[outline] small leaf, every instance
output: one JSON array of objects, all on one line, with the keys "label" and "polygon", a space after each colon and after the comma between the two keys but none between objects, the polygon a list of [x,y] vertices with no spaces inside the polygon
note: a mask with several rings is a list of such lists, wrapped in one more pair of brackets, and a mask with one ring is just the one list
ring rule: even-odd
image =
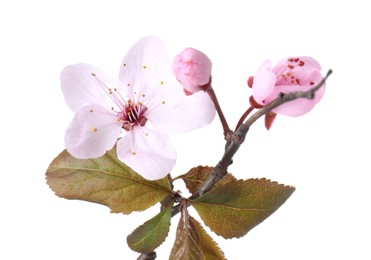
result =
[{"label": "small leaf", "polygon": [[206,260],[224,260],[226,259],[223,252],[221,250],[218,246],[216,242],[210,237],[204,229],[199,222],[192,217],[190,217],[190,221],[193,225],[199,237],[199,245],[201,249],[202,253],[204,257],[203,259]]},{"label": "small leaf", "polygon": [[130,248],[135,251],[141,253],[150,253],[164,242],[168,234],[170,226],[171,221],[171,210],[173,203],[170,203],[167,208],[163,210],[157,215],[140,226],[131,233],[127,238],[127,242]]},{"label": "small leaf", "polygon": [[[203,183],[208,177],[211,173],[213,169],[213,167],[203,166],[199,166],[193,168],[188,172],[187,173],[177,177],[173,180],[177,179],[182,178],[186,185],[186,186],[190,192],[191,193],[195,193],[200,187]],[[216,189],[215,188],[223,185],[231,181],[235,181],[236,179],[232,174],[228,173],[220,180],[220,181],[216,183],[212,189]]]},{"label": "small leaf", "polygon": [[169,259],[172,260],[203,260],[204,258],[199,243],[199,237],[193,223],[190,219],[187,209],[186,202],[182,201],[186,203],[181,204],[181,217],[177,229],[175,242],[171,251]]},{"label": "small leaf", "polygon": [[163,199],[169,194],[171,194],[170,183],[167,177],[156,181],[150,181],[143,178],[119,160],[116,155],[116,149],[114,148],[101,157],[93,159],[77,159],[72,156],[65,150],[56,158],[53,161],[48,168],[46,174],[47,183],[56,195],[68,199],[75,199],[98,203],[110,207],[112,213],[122,213],[128,214],[134,211],[141,211],[150,207]]},{"label": "small leaf", "polygon": [[226,238],[239,237],[243,236],[249,231],[264,220],[280,207],[290,196],[294,192],[295,188],[290,186],[286,186],[266,179],[249,179],[244,181],[242,180],[229,182],[222,187],[218,187],[202,196],[190,202],[197,211],[202,219],[210,228],[213,232]]}]

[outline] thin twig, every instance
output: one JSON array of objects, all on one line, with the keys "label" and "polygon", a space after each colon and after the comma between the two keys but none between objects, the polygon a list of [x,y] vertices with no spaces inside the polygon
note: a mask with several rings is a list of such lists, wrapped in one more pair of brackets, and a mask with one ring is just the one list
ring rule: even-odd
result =
[{"label": "thin twig", "polygon": [[233,132],[231,130],[223,113],[217,98],[210,81],[208,88],[207,86],[206,92],[209,96],[214,105],[220,119],[223,129],[223,133],[226,140],[228,140],[230,136]]},{"label": "thin twig", "polygon": [[[313,99],[317,90],[323,85],[332,72],[332,70],[329,70],[325,77],[313,88],[305,92],[298,92],[282,93],[274,100],[269,104],[255,112],[245,123],[241,124],[236,131],[232,134],[230,139],[228,140],[225,148],[225,152],[222,158],[219,162],[214,168],[210,175],[201,186],[189,199],[191,200],[201,196],[211,189],[213,185],[219,181],[227,172],[228,167],[232,164],[232,159],[234,155],[238,150],[240,146],[243,142],[251,125],[258,119],[269,112],[273,109],[287,102],[300,98]],[[177,214],[175,207],[172,214]]]},{"label": "thin twig", "polygon": [[235,132],[237,130],[244,121],[249,114],[254,110],[254,107],[250,106],[241,117],[238,122],[235,128]]},{"label": "thin twig", "polygon": [[[227,174],[227,168],[233,163],[232,158],[238,150],[240,146],[244,141],[250,127],[258,119],[269,112],[273,109],[287,102],[300,98],[313,99],[317,90],[320,89],[332,72],[332,70],[329,70],[324,78],[313,88],[305,92],[299,92],[281,93],[277,98],[267,105],[256,112],[233,132],[229,128],[224,117],[219,106],[222,117],[221,120],[223,123],[223,117],[225,123],[222,128],[228,127],[227,129],[224,129],[225,133],[229,131],[230,135],[225,146],[225,152],[222,158],[214,168],[209,176],[197,191],[188,198],[188,200],[192,200],[201,196],[211,189],[215,184]],[[142,254],[137,260],[152,260],[156,258],[156,253],[153,252],[149,254]],[[178,214],[180,211],[181,204],[180,203],[172,207],[171,215],[172,217]],[[211,88],[212,94],[216,98],[214,91]],[[153,253],[155,258],[144,258],[147,257],[153,257]],[[191,204],[187,203],[187,207]]]}]

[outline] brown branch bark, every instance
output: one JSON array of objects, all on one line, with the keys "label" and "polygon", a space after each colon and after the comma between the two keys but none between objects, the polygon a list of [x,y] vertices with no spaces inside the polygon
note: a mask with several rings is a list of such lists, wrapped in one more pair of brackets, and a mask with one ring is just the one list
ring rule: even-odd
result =
[{"label": "brown branch bark", "polygon": [[[203,195],[204,194],[227,173],[227,168],[233,163],[232,159],[234,155],[238,150],[240,146],[244,141],[248,131],[252,124],[261,117],[269,112],[273,109],[287,102],[300,98],[313,99],[317,90],[323,85],[332,72],[332,70],[329,70],[326,76],[315,86],[311,89],[305,92],[298,92],[282,93],[273,101],[271,103],[260,109],[251,116],[242,124],[238,127],[236,131],[232,133],[230,138],[227,141],[225,148],[225,153],[221,159],[215,167],[207,180],[203,184],[196,193],[193,194],[189,199],[191,200]],[[179,212],[179,208],[175,206],[172,214],[175,215]]]},{"label": "brown branch bark", "polygon": [[[300,98],[313,99],[317,90],[320,89],[332,72],[332,70],[329,70],[324,78],[315,86],[311,89],[305,92],[298,92],[282,93],[273,101],[253,114],[233,132],[230,129],[218,103],[214,92],[210,85],[211,92],[207,92],[212,99],[216,107],[221,120],[223,126],[225,138],[227,140],[224,154],[208,178],[201,186],[198,191],[191,195],[187,200],[192,200],[201,196],[211,189],[215,184],[227,174],[228,167],[233,163],[233,157],[241,145],[244,141],[250,127],[261,117],[269,112],[273,109],[287,102]],[[152,260],[156,258],[156,253],[153,252],[149,254],[142,254],[137,260]],[[180,204],[173,206],[171,214],[172,217],[180,212]],[[151,257],[152,253],[155,258],[140,258],[143,257]],[[187,206],[189,206],[188,202]]]},{"label": "brown branch bark", "polygon": [[155,252],[153,252],[146,254],[144,253],[140,255],[137,259],[138,260],[152,260],[156,259],[157,256]]}]

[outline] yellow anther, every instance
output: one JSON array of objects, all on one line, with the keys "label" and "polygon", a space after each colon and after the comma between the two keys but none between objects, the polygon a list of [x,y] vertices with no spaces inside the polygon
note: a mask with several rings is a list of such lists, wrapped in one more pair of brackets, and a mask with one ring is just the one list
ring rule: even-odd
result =
[{"label": "yellow anther", "polygon": [[143,69],[147,69],[147,66],[145,65],[143,65]]},{"label": "yellow anther", "polygon": [[145,94],[142,94],[142,97],[145,97]]},{"label": "yellow anther", "polygon": [[136,154],[136,152],[131,152],[131,154],[135,156]]},{"label": "yellow anther", "polygon": [[92,130],[93,132],[97,132],[98,129],[94,127],[93,129],[92,127]]},{"label": "yellow anther", "polygon": [[117,118],[116,121],[119,122],[122,120],[119,118]]},{"label": "yellow anther", "polygon": [[165,83],[162,81],[159,83],[162,85]]}]

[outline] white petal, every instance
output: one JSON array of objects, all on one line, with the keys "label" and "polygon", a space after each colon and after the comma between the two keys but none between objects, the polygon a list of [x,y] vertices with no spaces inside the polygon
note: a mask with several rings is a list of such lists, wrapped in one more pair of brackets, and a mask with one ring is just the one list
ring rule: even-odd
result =
[{"label": "white petal", "polygon": [[61,73],[61,86],[66,102],[73,111],[76,112],[81,108],[87,105],[97,104],[109,108],[113,106],[113,103],[102,84],[109,88],[116,89],[120,88],[119,82],[106,72],[98,68],[96,68],[87,64],[76,64],[65,67]]},{"label": "white petal", "polygon": [[119,77],[123,84],[132,94],[136,93],[140,100],[132,100],[136,102],[140,101],[145,104],[145,98],[143,102],[143,97],[151,98],[156,93],[158,88],[172,78],[174,83],[175,79],[172,75],[171,70],[171,64],[165,46],[159,38],[155,37],[146,37],[141,39],[131,47],[131,48],[123,59],[120,69]]},{"label": "white petal", "polygon": [[176,151],[170,139],[167,135],[156,133],[144,127],[136,127],[117,142],[117,152],[118,158],[143,177],[149,180],[156,180],[164,177],[171,171],[175,164],[176,158]]},{"label": "white petal", "polygon": [[184,94],[182,86],[179,84],[174,84],[170,86],[163,86],[162,88],[154,98],[146,114],[148,120],[148,124],[151,126],[157,131],[170,134],[186,132],[202,127],[210,123],[214,119],[216,111],[214,105],[207,94],[206,92],[201,91],[188,96]]},{"label": "white petal", "polygon": [[65,137],[65,141],[68,152],[73,156],[80,159],[96,158],[104,155],[106,151],[111,149],[114,145],[121,132],[122,123],[118,122],[116,116],[102,107],[95,105],[87,106],[78,111],[68,128]]}]

